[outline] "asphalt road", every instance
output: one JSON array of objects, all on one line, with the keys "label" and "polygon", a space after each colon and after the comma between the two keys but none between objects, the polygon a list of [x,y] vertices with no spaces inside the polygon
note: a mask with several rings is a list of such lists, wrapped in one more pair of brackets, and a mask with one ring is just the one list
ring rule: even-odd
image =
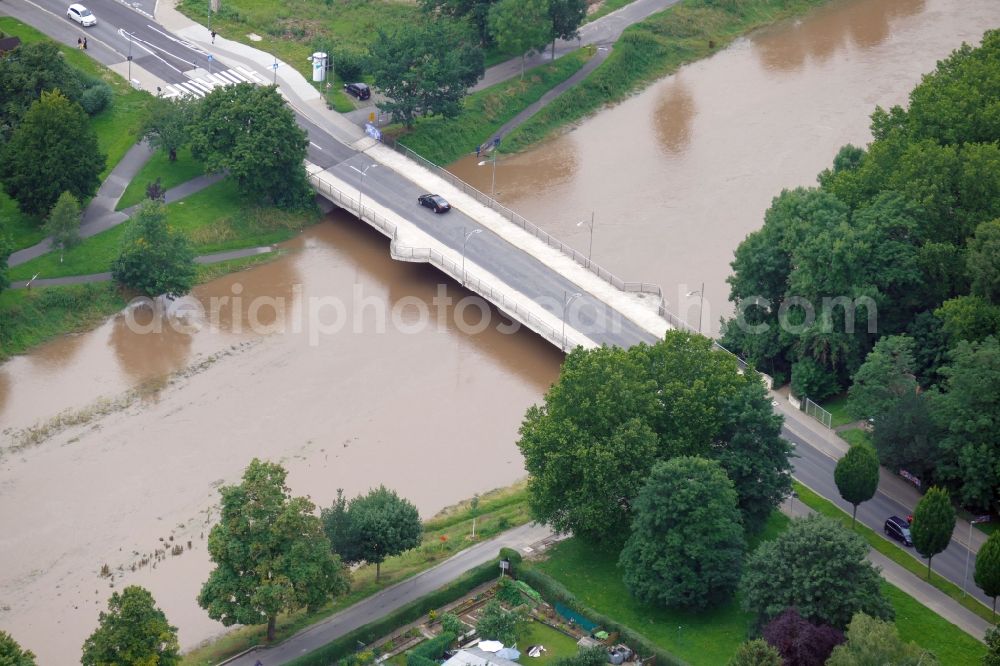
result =
[{"label": "asphalt road", "polygon": [[[783,437],[795,445],[795,453],[797,457],[793,459],[794,478],[850,513],[852,509],[850,504],[841,499],[833,478],[836,461],[813,447],[786,427],[783,431]],[[880,490],[873,499],[858,506],[857,520],[880,533],[884,533],[884,523],[887,518],[894,515],[905,519],[913,510]],[[943,576],[962,588],[968,552],[965,546],[952,540],[946,550],[932,558],[933,574]],[[968,592],[988,606],[992,606],[992,599],[985,596],[972,580],[975,557],[974,553],[970,560]],[[912,548],[907,548],[892,540],[892,544],[926,566],[926,561]]]}]

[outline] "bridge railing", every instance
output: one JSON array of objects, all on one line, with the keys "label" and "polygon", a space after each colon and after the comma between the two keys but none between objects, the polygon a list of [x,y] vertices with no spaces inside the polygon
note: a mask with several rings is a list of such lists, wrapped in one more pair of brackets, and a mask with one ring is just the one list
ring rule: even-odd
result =
[{"label": "bridge railing", "polygon": [[507,314],[549,340],[564,351],[567,346],[563,333],[535,314],[523,304],[513,299],[463,268],[461,263],[432,248],[415,248],[400,244],[397,237],[397,226],[371,208],[365,206],[316,174],[312,174],[309,178],[321,194],[340,207],[356,215],[376,228],[390,239],[392,255],[398,259],[430,263],[462,284],[485,298]]},{"label": "bridge railing", "polygon": [[385,138],[383,143],[420,164],[482,204],[498,212],[512,223],[541,240],[548,246],[556,249],[619,290],[634,293],[646,293],[655,295],[660,298],[660,309],[663,310],[663,293],[659,285],[649,283],[624,281],[571,246],[561,241],[529,221],[521,215],[501,204],[493,198],[467,183],[450,172],[423,157],[400,142]]}]

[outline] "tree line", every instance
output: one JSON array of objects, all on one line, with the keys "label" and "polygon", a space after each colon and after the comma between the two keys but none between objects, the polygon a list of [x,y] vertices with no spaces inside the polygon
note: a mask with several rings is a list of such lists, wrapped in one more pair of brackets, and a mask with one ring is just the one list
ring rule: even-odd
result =
[{"label": "tree line", "polygon": [[[980,47],[959,47],[910,92],[908,108],[875,109],[871,125],[873,141],[864,149],[848,145],[839,150],[831,168],[819,174],[817,187],[782,191],[766,212],[763,227],[749,235],[735,251],[730,297],[740,314],[724,323],[724,343],[780,383],[790,379],[793,393],[820,401],[848,389],[852,415],[873,422],[875,444],[883,463],[894,470],[905,469],[921,479],[923,486],[945,485],[962,504],[978,510],[994,510],[1000,495],[1000,297],[1000,122],[994,110],[1000,101],[1000,31],[986,31]],[[823,310],[823,298],[843,299]],[[867,326],[874,313],[876,326]]]}]

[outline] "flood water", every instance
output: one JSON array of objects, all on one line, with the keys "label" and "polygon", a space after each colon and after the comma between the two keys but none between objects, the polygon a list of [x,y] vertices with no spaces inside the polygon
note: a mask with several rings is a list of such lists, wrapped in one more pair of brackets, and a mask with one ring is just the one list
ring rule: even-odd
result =
[{"label": "flood water", "polygon": [[[222,630],[194,602],[210,567],[204,545],[220,483],[234,483],[254,455],[285,463],[292,491],[327,506],[341,486],[350,496],[382,482],[414,501],[425,515],[482,490],[508,484],[524,474],[515,443],[520,418],[558,374],[559,354],[531,333],[501,334],[492,327],[472,333],[480,314],[454,285],[448,285],[451,306],[437,307],[439,275],[427,266],[392,262],[385,240],[345,215],[336,215],[290,243],[287,257],[197,288],[159,333],[134,332],[157,322],[147,308],[114,317],[90,333],[63,338],[0,366],[0,557],[0,625],[48,664],[72,664],[113,588],[99,569],[123,570],[113,589],[136,582],[151,589],[187,648]],[[764,209],[781,188],[808,185],[845,142],[865,143],[871,108],[903,102],[920,75],[964,41],[978,42],[984,29],[1000,24],[998,0],[839,0],[807,17],[767,29],[673,75],[540,148],[498,163],[497,184],[501,199],[556,235],[587,249],[591,210],[595,212],[594,257],[627,280],[658,281],[692,324],[698,320],[698,296],[683,297],[705,282],[705,326],[713,325],[727,309],[725,280],[733,250],[746,233],[760,226]],[[487,190],[490,170],[465,161],[454,169]],[[179,544],[185,552],[130,570],[153,551]],[[33,424],[43,441],[12,451]],[[59,412],[70,426],[60,429],[53,419]]]},{"label": "flood water", "polygon": [[[869,116],[876,105],[905,104],[911,87],[963,41],[978,44],[985,29],[1000,27],[1000,3],[995,0],[836,0],[804,17],[761,30],[708,58],[685,67],[620,104],[589,119],[569,133],[525,153],[498,161],[495,181],[499,199],[547,231],[584,252],[588,250],[591,216],[594,212],[593,259],[625,280],[660,283],[673,311],[697,327],[699,302],[698,291],[705,282],[703,327],[718,335],[719,318],[731,312],[726,281],[735,247],[750,232],[761,226],[764,212],[780,189],[814,185],[816,173],[830,166],[838,148],[847,143],[863,145],[870,141]],[[471,156],[451,166],[453,172],[489,193],[492,169]]]},{"label": "flood water", "polygon": [[[200,286],[186,304],[203,303],[206,313],[183,322],[199,332],[178,334],[168,323],[158,335],[134,332],[120,315],[90,333],[61,339],[0,367],[0,413],[5,448],[14,442],[24,426],[43,421],[62,409],[87,410],[100,395],[118,402],[106,415],[0,459],[0,603],[0,625],[48,664],[73,664],[112,591],[133,583],[149,587],[188,648],[223,630],[196,605],[195,598],[210,569],[205,543],[220,482],[234,483],[253,456],[283,462],[291,489],[326,507],[341,487],[350,497],[382,482],[412,500],[425,516],[480,491],[508,485],[525,475],[515,443],[521,418],[558,374],[559,352],[528,331],[506,336],[489,327],[477,334],[462,333],[462,327],[481,327],[481,313],[468,293],[446,284],[454,305],[437,308],[439,273],[425,265],[393,262],[385,239],[342,213],[302,234],[279,261]],[[148,553],[177,544],[186,552],[131,571]],[[211,325],[210,303],[239,292],[241,307],[220,306],[217,327]],[[361,315],[337,331],[336,302]],[[99,574],[103,564],[122,571],[113,588]],[[309,322],[310,303],[317,303],[319,332]],[[140,327],[152,323],[148,309],[135,317]],[[492,310],[492,325],[506,323]],[[272,303],[285,303],[281,318]]]}]

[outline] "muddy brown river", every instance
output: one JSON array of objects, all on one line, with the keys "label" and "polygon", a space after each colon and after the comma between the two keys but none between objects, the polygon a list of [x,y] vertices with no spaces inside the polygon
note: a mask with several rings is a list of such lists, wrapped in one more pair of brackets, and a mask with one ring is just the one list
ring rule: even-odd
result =
[{"label": "muddy brown river", "polygon": [[[48,664],[74,664],[111,591],[132,583],[147,585],[179,631],[185,649],[222,631],[194,602],[209,569],[203,537],[212,522],[218,484],[235,482],[253,455],[283,462],[293,491],[326,506],[341,486],[351,495],[383,482],[413,500],[425,515],[482,490],[508,484],[524,474],[514,441],[522,415],[558,374],[559,354],[531,333],[499,333],[505,322],[492,310],[483,326],[479,305],[451,283],[439,294],[440,275],[426,266],[392,262],[383,238],[340,213],[298,237],[281,260],[201,286],[165,319],[142,307],[116,316],[91,332],[58,340],[0,366],[0,615],[0,625]],[[551,232],[587,250],[591,211],[595,213],[593,257],[626,279],[660,282],[673,306],[696,325],[699,297],[684,295],[705,285],[704,327],[714,329],[727,308],[725,279],[734,247],[760,223],[769,201],[781,188],[810,184],[843,143],[868,141],[868,116],[874,106],[901,103],[920,76],[963,41],[978,42],[984,29],[1000,25],[998,0],[838,0],[804,18],[758,32],[601,113],[560,138],[497,164],[499,198]],[[452,168],[485,190],[489,188],[490,169],[465,160]],[[139,565],[152,552],[179,544],[185,552]],[[99,576],[104,563],[116,574],[112,582]]]}]

